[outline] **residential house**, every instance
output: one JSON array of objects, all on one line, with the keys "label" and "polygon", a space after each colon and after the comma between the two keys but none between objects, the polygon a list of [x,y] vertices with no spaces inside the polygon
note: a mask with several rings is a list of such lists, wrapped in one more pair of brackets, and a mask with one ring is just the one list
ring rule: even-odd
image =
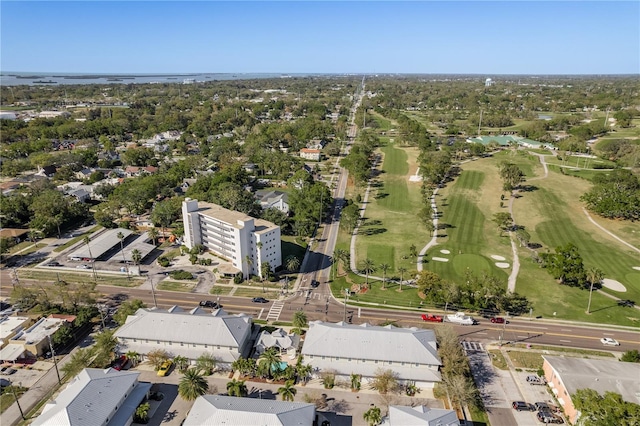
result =
[{"label": "residential house", "polygon": [[210,354],[219,360],[220,365],[229,365],[241,357],[247,357],[251,349],[252,322],[250,317],[244,314],[232,315],[221,309],[210,311],[198,308],[187,311],[175,306],[167,310],[154,308],[148,309],[139,309],[135,314],[128,317],[125,324],[114,333],[118,341],[118,350],[123,354],[129,351],[135,351],[142,355],[158,349],[165,350],[173,357],[181,355],[193,362],[204,353]]},{"label": "residential house", "polygon": [[321,157],[321,151],[318,149],[314,149],[304,148],[300,150],[300,157],[307,160],[318,161],[320,161]]},{"label": "residential house", "polygon": [[132,371],[117,371],[110,368],[104,369],[86,368],[70,381],[64,390],[53,400],[45,405],[42,412],[31,424],[35,426],[85,426],[89,425],[120,426],[128,426],[132,424],[136,409],[148,395],[151,388],[151,383],[137,381],[141,373]]},{"label": "residential house", "polygon": [[294,425],[307,426],[312,426],[316,417],[315,404],[281,401],[267,399],[245,398],[217,395],[205,395],[197,398],[183,424],[185,426],[224,425],[251,425],[290,426]]},{"label": "residential house", "polygon": [[141,167],[133,166],[128,166],[125,170],[125,176],[128,177],[137,177],[146,174],[152,174],[157,172],[159,168],[152,166]]},{"label": "residential house", "polygon": [[22,185],[18,182],[12,181],[7,181],[9,182],[4,182],[0,184],[0,191],[3,193],[1,194],[6,196],[13,192],[16,189]]},{"label": "residential house", "polygon": [[594,359],[543,355],[543,370],[548,384],[571,423],[576,424],[580,417],[580,413],[575,407],[572,400],[572,396],[578,389],[592,389],[603,395],[607,391],[620,394],[623,400],[640,405],[640,364],[635,363]]},{"label": "residential house", "polygon": [[318,371],[329,369],[335,370],[341,379],[348,380],[351,374],[360,374],[363,378],[363,383],[367,383],[381,371],[389,369],[396,373],[400,383],[415,382],[416,386],[423,388],[431,388],[441,380],[439,369],[442,364],[437,353],[435,333],[431,330],[414,328],[400,328],[389,325],[382,327],[368,324],[354,325],[343,322],[333,323],[325,323],[321,321],[314,321],[309,324],[302,349],[303,362],[312,365]]},{"label": "residential house", "polygon": [[257,199],[261,206],[263,210],[271,208],[274,208],[284,213],[289,214],[288,193],[280,191],[268,190],[258,190],[255,194]]},{"label": "residential house", "polygon": [[11,238],[17,243],[18,243],[26,239],[30,230],[28,229],[12,228],[0,228],[0,238],[4,239],[5,238]]},{"label": "residential house", "polygon": [[389,405],[388,416],[384,418],[380,426],[460,426],[460,422],[455,411],[446,409],[437,409],[431,408],[421,405],[411,407],[410,406]]},{"label": "residential house", "polygon": [[258,356],[270,348],[276,348],[280,354],[286,355],[293,359],[297,354],[300,342],[300,336],[294,333],[290,334],[286,332],[283,328],[278,328],[272,332],[264,331],[261,332],[256,340],[255,346],[255,354]]},{"label": "residential house", "polygon": [[248,216],[244,213],[233,211],[211,203],[200,203],[187,197],[182,204],[182,208],[184,228],[184,244],[191,249],[196,245],[201,244],[216,255],[229,260],[237,270],[242,272],[243,276],[257,275],[262,277],[262,263],[269,262],[270,269],[274,270],[282,265],[280,227],[270,222]]}]

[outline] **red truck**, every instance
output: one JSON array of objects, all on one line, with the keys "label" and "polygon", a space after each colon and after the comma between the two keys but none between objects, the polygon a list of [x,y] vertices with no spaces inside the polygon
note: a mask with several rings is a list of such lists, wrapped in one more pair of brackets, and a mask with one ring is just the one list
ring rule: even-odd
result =
[{"label": "red truck", "polygon": [[443,322],[443,317],[439,315],[427,314],[422,314],[421,316],[423,321],[432,322]]}]

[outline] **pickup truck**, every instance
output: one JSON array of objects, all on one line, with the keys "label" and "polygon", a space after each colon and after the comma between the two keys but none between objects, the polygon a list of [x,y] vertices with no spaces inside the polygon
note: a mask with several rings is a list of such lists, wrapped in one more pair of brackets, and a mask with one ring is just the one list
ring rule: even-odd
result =
[{"label": "pickup truck", "polygon": [[443,322],[443,317],[439,315],[429,314],[422,314],[421,317],[423,321],[432,322]]},{"label": "pickup truck", "polygon": [[462,312],[457,312],[456,314],[448,315],[446,317],[446,321],[461,325],[473,325],[477,323],[472,317],[466,315]]}]

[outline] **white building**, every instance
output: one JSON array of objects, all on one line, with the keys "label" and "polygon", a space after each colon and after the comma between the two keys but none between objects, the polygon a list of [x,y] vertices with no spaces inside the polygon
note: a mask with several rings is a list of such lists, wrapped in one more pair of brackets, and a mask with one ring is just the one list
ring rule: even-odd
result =
[{"label": "white building", "polygon": [[104,370],[100,369],[87,368],[77,375],[56,398],[45,406],[41,414],[31,424],[35,426],[82,426],[93,425],[116,426],[127,426],[133,423],[133,416],[137,408],[151,388],[151,383],[138,382],[139,372],[117,371],[110,368]]},{"label": "white building", "polygon": [[205,395],[197,398],[184,422],[184,426],[225,425],[248,425],[283,426],[295,425],[308,426],[313,425],[316,415],[314,404],[251,398],[244,398],[216,395]]},{"label": "white building", "polygon": [[300,157],[304,159],[316,161],[319,161],[321,158],[321,151],[318,149],[314,149],[304,148],[300,150]]},{"label": "white building", "polygon": [[200,203],[187,197],[182,205],[184,228],[184,244],[189,248],[201,244],[215,254],[230,261],[237,270],[242,272],[245,277],[252,275],[261,276],[261,266],[263,262],[268,262],[272,270],[282,265],[280,227],[270,222],[260,219],[256,219],[240,212],[233,211],[211,203]]},{"label": "white building", "polygon": [[406,406],[390,405],[388,417],[384,419],[380,426],[459,426],[460,422],[455,411],[446,409],[434,409],[421,405],[412,407]]},{"label": "white building", "polygon": [[334,323],[324,323],[320,321],[310,322],[302,350],[303,362],[321,370],[334,369],[339,377],[347,380],[351,374],[361,374],[364,384],[375,376],[379,370],[391,370],[396,374],[400,383],[415,382],[416,386],[424,388],[431,388],[441,380],[439,369],[441,362],[437,353],[435,333],[431,330],[414,328],[398,328],[390,325],[383,327],[367,324],[353,325],[342,322]]},{"label": "white building", "polygon": [[148,309],[139,309],[135,314],[128,317],[125,324],[116,331],[114,335],[118,340],[118,351],[123,354],[129,351],[134,351],[144,355],[154,350],[164,350],[174,357],[179,355],[194,361],[204,353],[212,354],[222,364],[229,364],[241,357],[247,357],[251,348],[251,334],[252,322],[250,317],[244,314],[231,315],[220,309],[211,312],[198,308],[187,311],[175,306],[167,310],[154,308]]}]

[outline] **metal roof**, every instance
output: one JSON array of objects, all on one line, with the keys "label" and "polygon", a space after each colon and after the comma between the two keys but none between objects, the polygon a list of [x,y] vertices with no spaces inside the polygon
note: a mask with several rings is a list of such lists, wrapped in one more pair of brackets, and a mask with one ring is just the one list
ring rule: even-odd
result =
[{"label": "metal roof", "polygon": [[389,423],[382,423],[392,426],[459,426],[460,423],[455,410],[438,409],[434,409],[421,405],[412,407],[408,406],[389,405]]},{"label": "metal roof", "polygon": [[[119,409],[134,410],[147,392],[135,391],[137,385],[147,390],[151,385],[147,383],[137,384],[139,372],[127,372],[117,371],[110,368],[104,370],[88,368],[79,373],[55,399],[45,406],[41,415],[31,425],[80,426],[109,424],[113,413]],[[131,398],[138,399],[137,401],[131,400]]]},{"label": "metal roof", "polygon": [[187,311],[175,306],[168,310],[156,309],[140,309],[133,315],[128,317],[126,323],[115,332],[115,337],[127,339],[140,339],[152,341],[166,341],[189,344],[208,345],[215,345],[242,348],[245,336],[250,336],[251,320],[246,314],[231,315],[220,309],[212,313],[199,308]]},{"label": "metal roof", "polygon": [[[126,262],[133,262],[132,255],[133,250],[138,250],[141,255],[141,260],[150,254],[156,247],[152,244],[146,243],[149,239],[148,235],[146,232],[143,234],[134,241],[126,246],[123,251],[124,257]],[[122,254],[118,254],[118,259],[122,258]]]},{"label": "metal roof", "polygon": [[335,323],[324,323],[320,320],[309,323],[309,329],[305,337],[302,354],[306,355],[398,362],[415,363],[431,365],[442,365],[437,353],[435,333],[431,330],[412,328],[398,328],[390,325],[383,327],[368,324],[356,325],[347,324],[343,322]]},{"label": "metal roof", "polygon": [[70,258],[90,258],[97,259],[116,246],[120,246],[120,240],[117,236],[121,231],[125,240],[129,235],[133,234],[133,231],[121,228],[107,230],[89,242],[89,246],[83,243],[74,251],[67,256]]},{"label": "metal roof", "polygon": [[302,425],[311,426],[315,418],[315,405],[307,403],[290,402],[262,399],[233,397],[217,395],[207,395],[198,397],[184,422],[184,426],[196,426],[219,425],[225,424],[232,425],[277,426],[289,426]]}]

